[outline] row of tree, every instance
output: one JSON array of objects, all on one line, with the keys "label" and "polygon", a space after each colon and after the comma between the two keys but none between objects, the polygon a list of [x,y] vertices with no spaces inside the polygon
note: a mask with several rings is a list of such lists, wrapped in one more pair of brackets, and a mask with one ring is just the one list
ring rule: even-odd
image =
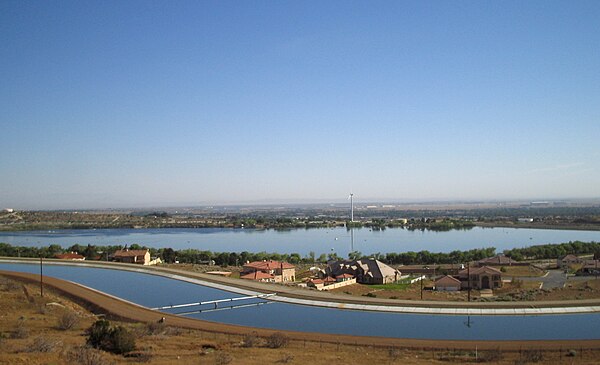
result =
[{"label": "row of tree", "polygon": [[[343,259],[335,253],[323,254],[317,256],[314,251],[304,256],[297,253],[286,254],[262,252],[254,253],[246,251],[240,252],[214,252],[207,250],[189,249],[175,250],[171,248],[149,248],[135,244],[131,244],[128,249],[148,249],[152,257],[160,257],[164,262],[172,263],[177,261],[181,263],[200,264],[213,263],[220,266],[235,266],[242,265],[247,262],[267,260],[285,261],[294,264],[301,264],[325,263],[329,260]],[[387,264],[400,265],[441,264],[457,264],[480,260],[484,258],[494,256],[496,252],[494,247],[463,251],[457,250],[447,253],[439,252],[435,253],[424,250],[417,252],[389,253],[385,254],[377,253],[365,255],[357,251],[350,252],[347,258],[352,259],[372,257]],[[55,244],[39,247],[15,246],[5,243],[0,243],[0,256],[17,257],[41,257],[50,258],[65,252],[78,252],[90,260],[108,260],[109,256],[123,246],[117,246],[73,245],[64,250],[60,245]],[[554,259],[562,257],[568,254],[597,254],[600,258],[600,243],[575,241],[566,243],[540,245],[503,251],[505,255],[519,261],[527,259]]]},{"label": "row of tree", "polygon": [[567,243],[538,245],[521,248],[516,248],[504,251],[505,255],[510,257],[518,261],[529,259],[533,260],[546,259],[555,259],[563,257],[569,254],[581,255],[582,254],[593,254],[597,255],[600,251],[600,242],[593,242],[571,241]]}]

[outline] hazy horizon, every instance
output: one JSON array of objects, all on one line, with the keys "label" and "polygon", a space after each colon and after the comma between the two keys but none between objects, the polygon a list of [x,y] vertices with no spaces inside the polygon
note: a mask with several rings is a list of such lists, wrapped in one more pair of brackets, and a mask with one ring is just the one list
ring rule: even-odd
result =
[{"label": "hazy horizon", "polygon": [[23,209],[83,209],[133,207],[342,200],[352,191],[362,201],[554,200],[600,197],[600,60],[599,1],[508,1],[499,3],[409,2],[332,2],[126,1],[98,2],[30,2],[8,1],[0,2],[0,147],[0,207]]},{"label": "hazy horizon", "polygon": [[[252,201],[210,202],[161,204],[143,203],[115,206],[111,205],[103,206],[53,206],[49,207],[37,206],[2,206],[0,209],[12,208],[17,210],[46,211],[53,211],[57,210],[74,211],[133,210],[159,210],[188,209],[212,207],[250,207],[254,208],[269,207],[310,207],[333,206],[337,207],[350,206],[349,200],[341,198],[337,199],[303,200],[291,199]],[[447,199],[403,199],[376,199],[362,198],[355,195],[354,204],[356,208],[374,204],[381,205],[394,205],[398,208],[405,206],[456,206],[463,205],[467,206],[486,205],[524,205],[537,202],[547,203],[551,206],[556,203],[565,203],[579,205],[600,205],[600,197],[574,198],[514,199],[505,200],[499,199],[469,199],[465,200]]]}]

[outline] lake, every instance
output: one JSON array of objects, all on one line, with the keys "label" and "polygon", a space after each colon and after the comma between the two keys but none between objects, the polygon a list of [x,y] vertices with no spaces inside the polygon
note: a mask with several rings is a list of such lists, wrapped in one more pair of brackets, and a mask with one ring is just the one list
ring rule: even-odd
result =
[{"label": "lake", "polygon": [[449,252],[455,250],[467,250],[476,248],[495,247],[499,253],[505,249],[551,243],[560,243],[579,240],[600,242],[600,231],[556,230],[475,227],[469,230],[456,230],[443,232],[411,230],[396,228],[379,231],[362,228],[348,230],[342,227],[328,228],[281,230],[235,229],[230,228],[166,229],[101,229],[13,232],[0,232],[0,242],[24,246],[43,246],[51,244],[58,244],[65,248],[75,244],[110,245],[138,244],[156,248],[169,247],[177,250],[191,248],[216,252],[257,252],[298,253],[304,256],[313,250],[317,255],[334,252],[345,258],[350,251],[359,251],[364,254],[429,250],[433,252]]}]

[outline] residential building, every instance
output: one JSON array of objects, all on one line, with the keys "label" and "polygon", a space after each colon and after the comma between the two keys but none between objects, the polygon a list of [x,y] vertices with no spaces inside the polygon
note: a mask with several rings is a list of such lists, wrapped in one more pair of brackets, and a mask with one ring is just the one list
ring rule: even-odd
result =
[{"label": "residential building", "polygon": [[149,265],[151,261],[150,256],[149,250],[145,249],[146,250],[133,250],[125,249],[123,250],[117,250],[113,255],[113,260],[118,262],[125,263],[131,263],[145,265]]},{"label": "residential building", "polygon": [[495,255],[497,256],[487,258],[480,260],[477,262],[477,266],[481,267],[486,266],[505,266],[520,265],[524,265],[522,264],[529,265],[526,263],[521,263],[510,258],[510,257],[502,255]]},{"label": "residential building", "polygon": [[85,256],[81,255],[76,252],[69,252],[71,253],[67,253],[59,254],[55,255],[55,258],[65,260],[72,260],[81,261],[85,260]]},{"label": "residential building", "polygon": [[243,270],[239,278],[246,279],[273,282],[288,282],[295,281],[295,266],[292,265],[286,262],[275,261],[271,260],[267,260],[263,261],[256,261],[243,265]]},{"label": "residential building", "polygon": [[580,270],[575,274],[577,275],[599,275],[600,273],[600,260],[584,260],[583,265]]},{"label": "residential building", "polygon": [[379,261],[372,258],[364,258],[359,260],[348,260],[334,261],[329,263],[326,269],[327,276],[328,275],[336,278],[345,274],[352,275],[358,283],[367,284],[383,284],[392,283],[398,281],[401,275],[401,272]]},{"label": "residential building", "polygon": [[568,254],[562,258],[557,259],[557,266],[561,268],[565,268],[574,265],[583,263],[584,261],[577,256],[572,254]]},{"label": "residential building", "polygon": [[461,288],[461,282],[460,280],[448,275],[445,275],[435,281],[435,290],[440,291],[459,291]]},{"label": "residential building", "polygon": [[483,289],[494,289],[502,287],[502,272],[495,268],[487,266],[466,269],[459,272],[460,280],[462,284],[462,289],[466,289],[469,288],[478,290]]}]

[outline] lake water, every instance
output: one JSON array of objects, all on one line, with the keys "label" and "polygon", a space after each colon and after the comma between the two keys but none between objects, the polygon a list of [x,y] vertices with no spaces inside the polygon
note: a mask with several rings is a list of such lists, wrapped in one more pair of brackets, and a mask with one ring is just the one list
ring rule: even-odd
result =
[{"label": "lake water", "polygon": [[[426,315],[357,311],[305,306],[270,302],[273,304],[194,314],[190,317],[217,322],[272,329],[404,338],[474,340],[507,340],[600,339],[600,332],[597,328],[600,318],[600,314],[524,316],[472,316]],[[44,274],[76,282],[145,306],[151,307],[236,297],[241,295],[154,275],[114,270],[70,266],[44,265]],[[21,271],[39,273],[39,265],[0,263],[0,270]]]},{"label": "lake water", "polygon": [[487,247],[496,247],[497,252],[517,247],[524,247],[538,244],[559,243],[578,240],[600,242],[600,231],[554,230],[504,228],[482,228],[478,227],[468,230],[456,230],[444,232],[424,231],[411,231],[398,228],[379,231],[366,228],[347,230],[341,226],[336,228],[325,228],[286,230],[230,229],[226,228],[174,229],[120,229],[74,230],[19,232],[0,232],[0,242],[26,246],[42,246],[56,243],[66,248],[74,244],[111,245],[138,244],[156,248],[169,247],[176,249],[191,248],[216,252],[257,252],[298,253],[305,257],[311,250],[318,254],[334,252],[345,258],[350,251],[359,251],[365,254],[429,250],[433,252],[449,252],[453,250],[464,250]]}]

